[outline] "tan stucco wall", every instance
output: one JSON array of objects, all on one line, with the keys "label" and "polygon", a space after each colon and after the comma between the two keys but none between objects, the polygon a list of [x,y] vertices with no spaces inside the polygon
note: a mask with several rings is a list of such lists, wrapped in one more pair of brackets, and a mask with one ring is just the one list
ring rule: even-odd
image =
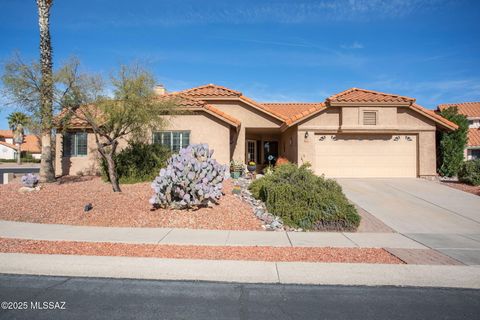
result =
[{"label": "tan stucco wall", "polygon": [[99,161],[100,158],[97,150],[94,133],[87,132],[87,142],[88,150],[86,156],[70,157],[63,157],[63,135],[57,132],[55,141],[56,145],[55,172],[57,176],[66,175],[93,175],[98,174],[100,170]]},{"label": "tan stucco wall", "polygon": [[297,134],[298,130],[297,126],[294,126],[282,133],[281,139],[279,149],[280,147],[279,153],[282,157],[286,157],[289,161],[294,163],[298,163],[298,138]]},{"label": "tan stucco wall", "polygon": [[362,107],[342,107],[341,115],[341,125],[342,129],[346,129],[369,128],[374,126],[367,126],[363,125],[363,112],[368,111],[373,111],[377,113],[377,124],[375,127],[378,129],[391,129],[397,127],[397,120],[396,107],[388,107],[384,106],[380,107]]},{"label": "tan stucco wall", "polygon": [[421,131],[418,135],[418,175],[422,177],[434,176],[437,174],[436,169],[436,131]]},{"label": "tan stucco wall", "polygon": [[220,110],[232,116],[241,121],[242,124],[237,135],[234,136],[232,140],[232,159],[243,161],[245,160],[245,150],[246,128],[264,128],[279,129],[282,123],[282,122],[240,101],[223,101],[213,100],[209,101],[207,100],[208,103]]},{"label": "tan stucco wall", "polygon": [[323,129],[330,130],[338,130],[340,125],[341,113],[341,108],[337,107],[332,107],[322,111],[317,115],[307,119],[297,125],[299,129],[304,129],[312,127],[313,128],[317,128],[321,127]]},{"label": "tan stucco wall", "polygon": [[[436,146],[435,137],[436,127],[434,122],[430,119],[416,112],[405,107],[331,107],[332,111],[328,109],[298,124],[297,138],[298,144],[298,164],[308,162],[316,167],[315,144],[314,138],[315,134],[336,132],[339,127],[343,130],[357,130],[363,133],[376,133],[376,131],[389,132],[393,134],[399,134],[404,133],[417,135],[417,153],[418,157],[417,162],[417,174],[420,176],[432,176],[436,175]],[[377,118],[378,126],[363,126],[361,114],[365,110],[375,110],[379,113]],[[308,138],[305,138],[305,132],[308,132]]]},{"label": "tan stucco wall", "polygon": [[230,160],[230,126],[224,122],[206,113],[196,113],[196,114],[176,116],[167,118],[167,125],[164,130],[190,130],[190,143],[194,144],[205,143],[209,144],[209,148],[214,150],[214,157],[220,164],[228,164]]},{"label": "tan stucco wall", "polygon": [[[167,125],[164,130],[190,130],[190,143],[207,143],[211,149],[214,149],[214,157],[220,163],[225,164],[229,163],[230,157],[230,137],[230,126],[214,117],[206,113],[197,113],[195,114],[184,115],[167,118]],[[56,175],[76,175],[80,174],[89,175],[98,173],[100,157],[96,147],[95,137],[93,133],[88,133],[87,139],[88,149],[87,156],[77,157],[62,157],[62,134],[56,134],[56,150],[55,167]],[[119,151],[127,145],[127,141],[123,138],[119,145]],[[153,135],[149,134],[150,138]]]}]

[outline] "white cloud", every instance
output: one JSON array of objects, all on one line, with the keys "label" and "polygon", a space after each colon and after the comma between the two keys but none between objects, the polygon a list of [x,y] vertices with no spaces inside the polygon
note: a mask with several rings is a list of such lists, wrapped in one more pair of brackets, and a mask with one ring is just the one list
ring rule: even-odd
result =
[{"label": "white cloud", "polygon": [[132,7],[130,12],[126,14],[113,8],[108,12],[99,12],[75,17],[68,14],[69,20],[63,22],[71,28],[87,28],[100,25],[107,25],[113,27],[124,27],[194,25],[223,23],[232,24],[246,24],[269,23],[292,24],[306,23],[310,24],[321,23],[327,21],[361,21],[382,20],[400,18],[414,14],[431,13],[432,10],[443,8],[445,4],[452,3],[452,0],[341,0],[255,1],[236,2],[215,0],[207,1],[187,1],[159,2],[149,7]]},{"label": "white cloud", "polygon": [[344,49],[363,49],[364,47],[365,46],[361,43],[357,41],[352,42],[354,43],[349,44],[345,44],[341,45],[341,48]]}]

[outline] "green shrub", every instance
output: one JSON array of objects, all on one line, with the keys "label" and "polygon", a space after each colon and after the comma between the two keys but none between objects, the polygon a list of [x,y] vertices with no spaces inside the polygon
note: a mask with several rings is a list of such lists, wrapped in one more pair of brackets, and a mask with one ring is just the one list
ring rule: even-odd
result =
[{"label": "green shrub", "polygon": [[456,106],[441,110],[440,115],[458,125],[458,129],[452,132],[442,131],[438,133],[438,154],[437,158],[438,164],[438,170],[440,175],[450,177],[457,175],[464,160],[464,149],[467,143],[468,139],[467,135],[468,131],[468,121],[465,115],[459,114]]},{"label": "green shrub", "polygon": [[480,185],[480,159],[476,159],[478,160],[473,160],[465,161],[462,165],[458,173],[459,180],[468,184],[476,186]]},{"label": "green shrub", "polygon": [[341,187],[336,181],[315,175],[310,169],[308,164],[298,167],[294,164],[285,164],[276,168],[273,173],[256,180],[248,187],[254,197],[263,201],[269,211],[281,217],[286,225],[294,227],[300,227],[307,230],[354,230],[359,226],[360,218],[354,206],[349,203],[342,191]]},{"label": "green shrub", "polygon": [[[172,153],[164,147],[157,144],[149,144],[136,142],[132,142],[124,149],[115,155],[116,167],[118,177],[121,184],[129,184],[153,180],[162,167],[166,166],[166,162]],[[101,166],[102,177],[105,181],[109,181],[107,163],[103,159]]]}]

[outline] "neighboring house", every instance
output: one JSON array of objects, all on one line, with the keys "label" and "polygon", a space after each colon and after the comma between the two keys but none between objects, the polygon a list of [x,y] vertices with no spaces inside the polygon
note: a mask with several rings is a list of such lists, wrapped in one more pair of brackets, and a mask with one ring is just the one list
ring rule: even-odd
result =
[{"label": "neighboring house", "polygon": [[[0,130],[0,159],[16,159],[17,155],[17,147],[14,143],[13,138],[13,132],[10,130]],[[41,159],[41,150],[39,138],[32,134],[28,134],[24,136],[24,142],[21,146],[22,153],[27,153],[31,154],[33,158],[37,159]]]},{"label": "neighboring house", "polygon": [[[273,162],[269,158],[286,157],[289,161],[300,164],[309,162],[316,174],[324,174],[329,177],[436,177],[436,130],[455,130],[457,126],[439,115],[416,104],[413,98],[361,89],[353,88],[327,98],[325,102],[311,103],[260,103],[245,96],[240,92],[217,85],[210,84],[174,93],[160,95],[162,99],[176,98],[182,108],[192,111],[187,114],[169,117],[169,126],[160,132],[152,132],[151,142],[166,145],[175,151],[191,143],[208,143],[215,151],[214,157],[220,162],[226,164],[233,159],[245,162],[254,161],[262,166]],[[58,153],[56,166],[58,175],[95,172],[98,168],[98,156],[93,135],[85,124],[73,115],[67,135],[58,134],[56,140]]]},{"label": "neighboring house", "polygon": [[443,110],[450,107],[456,106],[459,113],[464,115],[467,117],[469,124],[468,137],[468,141],[466,149],[465,147],[464,155],[466,160],[480,159],[480,102],[465,102],[463,103],[440,104],[438,107],[438,110]]}]

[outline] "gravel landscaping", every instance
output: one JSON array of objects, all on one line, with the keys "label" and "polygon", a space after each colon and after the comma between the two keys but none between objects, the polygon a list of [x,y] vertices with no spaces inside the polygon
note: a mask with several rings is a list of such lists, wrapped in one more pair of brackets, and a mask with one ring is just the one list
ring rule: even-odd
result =
[{"label": "gravel landscaping", "polygon": [[[161,227],[207,229],[236,230],[262,230],[262,223],[253,214],[250,206],[232,194],[232,181],[227,179],[224,184],[224,195],[221,199],[219,205],[215,205],[211,208],[204,208],[194,211],[162,209],[151,211],[151,206],[148,201],[153,192],[149,183],[140,183],[122,186],[123,193],[113,193],[110,184],[104,182],[98,177],[64,177],[55,183],[42,185],[40,191],[24,193],[19,192],[21,185],[18,181],[5,185],[0,185],[0,219],[6,220],[39,223],[99,226],[126,227]],[[84,213],[84,208],[90,202],[94,209]]]},{"label": "gravel landscaping", "polygon": [[404,262],[383,249],[373,248],[327,248],[297,247],[252,247],[200,246],[166,245],[142,244],[143,245],[117,243],[77,242],[34,240],[0,238],[0,252],[5,253],[56,254],[73,255],[118,256],[184,259],[229,260],[265,261],[284,262],[298,261],[307,262],[354,263],[404,264]]},{"label": "gravel landscaping", "polygon": [[480,186],[474,186],[466,184],[461,182],[449,181],[442,181],[441,183],[450,187],[458,189],[462,191],[470,193],[475,195],[480,196]]}]

